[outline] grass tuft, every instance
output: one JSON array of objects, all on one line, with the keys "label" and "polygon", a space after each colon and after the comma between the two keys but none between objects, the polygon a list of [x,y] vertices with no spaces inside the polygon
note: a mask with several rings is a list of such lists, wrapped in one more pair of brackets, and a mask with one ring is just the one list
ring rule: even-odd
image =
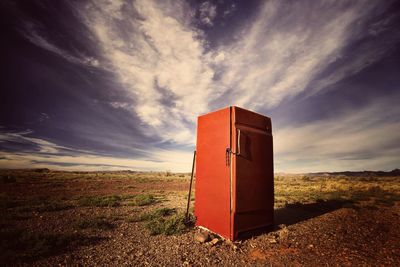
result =
[{"label": "grass tuft", "polygon": [[79,205],[81,206],[85,206],[104,207],[115,207],[119,206],[122,199],[120,196],[112,195],[114,196],[97,196],[81,198],[79,201]]},{"label": "grass tuft", "polygon": [[134,206],[142,206],[154,204],[157,201],[154,195],[150,194],[142,194],[135,196],[129,204],[129,205]]},{"label": "grass tuft", "polygon": [[0,195],[0,208],[6,209],[10,208],[14,208],[14,207],[18,206],[18,202],[13,199],[9,196],[3,193],[1,194]]},{"label": "grass tuft", "polygon": [[0,229],[0,249],[3,253],[0,253],[0,262],[4,263],[19,261],[24,261],[36,259],[45,256],[56,254],[68,248],[83,245],[87,245],[95,241],[95,239],[87,237],[81,234],[69,233],[60,233],[56,234],[42,233],[33,233],[21,230],[9,229]]},{"label": "grass tuft", "polygon": [[169,216],[177,212],[176,211],[175,209],[167,208],[161,208],[153,211],[144,213],[138,216],[133,216],[128,218],[128,222],[136,222],[147,221],[155,219],[158,219],[162,217]]},{"label": "grass tuft", "polygon": [[17,210],[21,211],[27,211],[50,212],[64,210],[71,208],[72,206],[62,202],[58,201],[44,201],[44,202],[37,204],[28,205],[22,206]]},{"label": "grass tuft", "polygon": [[128,218],[128,222],[138,222],[145,221],[145,227],[151,235],[157,235],[162,234],[169,235],[180,234],[186,231],[190,227],[194,225],[194,216],[190,215],[189,219],[190,220],[186,221],[185,214],[176,212],[176,209],[166,208],[161,208],[140,215]]},{"label": "grass tuft", "polygon": [[111,223],[109,222],[104,218],[102,217],[98,217],[100,218],[96,218],[86,219],[76,222],[74,226],[77,228],[82,229],[89,229],[106,230],[110,230],[116,227]]},{"label": "grass tuft", "polygon": [[17,200],[12,198],[9,196],[2,194],[0,197],[0,208],[4,208],[6,209],[11,208],[15,208],[16,211],[27,212],[35,211],[40,212],[47,212],[65,210],[71,208],[72,206],[65,203],[59,200],[49,199],[41,199],[43,198],[35,199]]},{"label": "grass tuft", "polygon": [[146,229],[149,231],[150,235],[156,235],[161,234],[170,235],[181,234],[187,231],[188,227],[192,226],[194,221],[192,215],[189,221],[186,221],[185,214],[183,213],[180,213],[170,216],[158,218],[155,218],[149,221],[145,225]]},{"label": "grass tuft", "polygon": [[1,175],[0,178],[0,182],[3,183],[16,183],[17,181],[17,180],[14,176],[6,175]]}]

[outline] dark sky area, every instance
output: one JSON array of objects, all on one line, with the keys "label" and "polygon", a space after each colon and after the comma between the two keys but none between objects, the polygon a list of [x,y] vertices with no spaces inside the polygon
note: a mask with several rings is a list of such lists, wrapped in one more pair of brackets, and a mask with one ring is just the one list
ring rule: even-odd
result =
[{"label": "dark sky area", "polygon": [[120,169],[189,171],[195,143],[197,115],[234,104],[272,117],[274,140],[275,168],[277,172],[300,172],[356,170],[391,170],[400,166],[400,1],[394,1],[156,1],[6,1],[0,3],[0,26],[3,37],[0,43],[1,68],[0,75],[0,168],[30,168],[45,167],[63,170],[116,170]]}]

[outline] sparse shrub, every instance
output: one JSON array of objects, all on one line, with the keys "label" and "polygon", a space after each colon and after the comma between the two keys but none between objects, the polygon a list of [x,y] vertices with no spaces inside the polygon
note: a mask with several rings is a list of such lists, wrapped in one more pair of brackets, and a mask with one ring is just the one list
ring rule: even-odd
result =
[{"label": "sparse shrub", "polygon": [[38,168],[34,169],[34,172],[41,173],[46,173],[50,172],[50,169],[46,168]]},{"label": "sparse shrub", "polygon": [[18,210],[27,212],[31,211],[46,212],[50,212],[64,210],[71,208],[72,206],[60,201],[56,200],[42,200],[38,199],[40,200],[34,200],[31,202],[24,203],[22,206],[18,207]]},{"label": "sparse shrub", "polygon": [[18,201],[6,195],[0,195],[0,208],[15,208],[16,211],[27,212],[35,211],[42,212],[46,212],[63,210],[71,208],[72,206],[58,200],[38,199],[29,199],[22,201],[20,200]]},{"label": "sparse shrub", "polygon": [[5,176],[1,176],[0,181],[3,183],[15,183],[17,181],[15,177],[13,176],[7,175],[3,175]]},{"label": "sparse shrub", "polygon": [[180,234],[186,231],[188,227],[192,225],[193,222],[192,215],[190,220],[186,221],[185,215],[184,213],[181,213],[166,217],[156,218],[151,220],[147,222],[145,226],[151,235],[155,235],[162,234],[169,235]]},{"label": "sparse shrub", "polygon": [[43,256],[47,256],[58,253],[66,249],[67,247],[71,246],[88,245],[96,239],[87,237],[81,234],[67,233],[50,234],[48,233],[33,233],[22,230],[10,229],[0,229],[0,252],[0,262],[7,263],[14,261],[26,261],[34,258],[36,259]]},{"label": "sparse shrub", "polygon": [[363,190],[343,191],[335,192],[343,196],[346,196],[347,199],[354,202],[354,203],[358,203],[372,200],[375,206],[376,205],[393,206],[395,201],[400,201],[400,195],[383,189],[379,186],[372,186],[368,188]]},{"label": "sparse shrub", "polygon": [[140,176],[138,177],[136,177],[135,180],[140,183],[145,183],[151,181],[149,178]]},{"label": "sparse shrub", "polygon": [[5,194],[0,194],[0,208],[6,208],[4,209],[11,208],[18,206],[18,202],[12,199],[12,198]]},{"label": "sparse shrub", "polygon": [[120,196],[119,196],[121,200],[126,200],[131,199],[135,197],[135,195],[122,195]]},{"label": "sparse shrub", "polygon": [[286,226],[287,225],[279,225],[280,228],[282,228],[278,231],[279,243],[284,244],[286,244],[288,240],[289,232],[289,231]]},{"label": "sparse shrub", "polygon": [[132,216],[127,219],[128,222],[136,222],[147,221],[160,218],[174,214],[176,211],[175,209],[167,208],[160,208],[149,212],[143,213],[139,215]]},{"label": "sparse shrub", "polygon": [[75,227],[81,229],[91,229],[106,230],[110,230],[116,227],[112,224],[113,223],[108,222],[105,218],[101,217],[97,218],[86,219],[82,220],[75,223]]},{"label": "sparse shrub", "polygon": [[149,194],[141,194],[136,196],[135,196],[129,204],[129,205],[136,206],[143,206],[152,204],[156,202],[156,198],[153,195]]},{"label": "sparse shrub", "polygon": [[105,207],[115,207],[120,205],[120,201],[122,200],[120,196],[114,196],[116,195],[112,196],[101,196],[89,197],[81,198],[79,201],[79,205],[82,206],[86,206]]},{"label": "sparse shrub", "polygon": [[[194,192],[192,192],[190,200],[193,201],[195,200]],[[189,195],[187,194],[185,194],[183,198],[187,200]]]},{"label": "sparse shrub", "polygon": [[159,218],[167,216],[169,216],[176,213],[176,211],[175,209],[167,208],[160,208],[148,213],[146,213],[142,215],[141,216],[142,221],[145,220],[150,220]]},{"label": "sparse shrub", "polygon": [[191,213],[187,221],[184,213],[177,213],[175,209],[167,208],[161,208],[153,211],[136,216],[128,218],[128,222],[135,222],[146,221],[145,227],[151,235],[165,234],[166,235],[180,234],[187,230],[187,228],[194,224],[194,217]]}]

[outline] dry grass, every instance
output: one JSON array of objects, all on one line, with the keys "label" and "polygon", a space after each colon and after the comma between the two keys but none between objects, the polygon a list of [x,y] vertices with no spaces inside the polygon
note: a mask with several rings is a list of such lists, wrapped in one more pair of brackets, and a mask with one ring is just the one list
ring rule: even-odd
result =
[{"label": "dry grass", "polygon": [[77,233],[60,233],[56,234],[48,233],[34,233],[18,229],[13,230],[7,229],[2,229],[0,232],[0,250],[1,248],[0,262],[6,262],[11,260],[18,261],[28,261],[35,258],[52,255],[64,251],[69,247],[74,247],[91,244],[96,242],[97,238],[90,237]]},{"label": "dry grass", "polygon": [[[16,263],[21,259],[37,259],[58,253],[69,252],[81,245],[93,245],[99,241],[110,242],[106,238],[125,240],[120,244],[127,243],[132,244],[135,236],[147,240],[149,235],[173,235],[182,233],[189,229],[183,213],[185,211],[190,174],[163,172],[60,172],[43,169],[41,170],[28,170],[0,171],[0,185],[2,189],[0,193],[0,248],[2,252],[0,262]],[[286,214],[292,219],[294,212],[300,213],[299,219],[292,222],[280,222],[289,225],[312,218],[323,212],[331,212],[332,201],[338,203],[338,208],[359,206],[369,207],[390,206],[400,200],[400,177],[367,177],[284,175],[276,175],[275,180],[275,203],[276,213]],[[284,227],[279,233],[279,242],[291,241]],[[160,236],[156,240],[163,240],[158,244],[175,244],[176,240]],[[191,196],[192,203],[190,208],[191,212],[196,203],[194,189]],[[138,242],[138,248],[149,247],[142,242]],[[198,257],[199,263],[206,264]],[[194,222],[192,216],[189,225]]]},{"label": "dry grass", "polygon": [[102,217],[95,217],[97,218],[93,218],[83,219],[75,223],[75,228],[82,229],[86,229],[105,230],[110,230],[116,227],[115,226],[115,225],[108,221],[106,218]]},{"label": "dry grass", "polygon": [[360,204],[376,204],[393,205],[395,201],[400,201],[400,177],[356,177],[336,176],[330,177],[321,176],[285,175],[285,176],[275,176],[275,207],[278,208],[289,204],[298,202],[303,203],[310,203],[323,200],[340,200],[354,202]]},{"label": "dry grass", "polygon": [[0,208],[7,209],[12,208],[19,212],[34,212],[32,211],[41,212],[46,212],[59,211],[69,209],[73,207],[72,205],[63,201],[56,199],[42,198],[38,198],[16,199],[4,193],[0,195]]},{"label": "dry grass", "polygon": [[80,206],[84,206],[101,207],[115,207],[119,206],[122,199],[120,196],[112,195],[114,196],[94,196],[81,198],[78,202]]},{"label": "dry grass", "polygon": [[157,202],[157,200],[155,196],[151,194],[139,194],[134,197],[130,203],[129,201],[129,205],[134,206],[144,206],[153,204]]},{"label": "dry grass", "polygon": [[176,209],[168,208],[159,208],[149,212],[144,212],[141,214],[137,216],[135,216],[129,217],[128,221],[130,222],[134,222],[147,221],[160,218],[162,217],[169,216],[176,213]]},{"label": "dry grass", "polygon": [[144,227],[146,228],[150,235],[157,235],[162,234],[169,235],[180,234],[188,230],[194,223],[194,217],[191,213],[187,221],[183,212],[179,212],[175,209],[169,208],[164,207],[153,210],[149,212],[144,212],[138,215],[131,216],[126,220],[129,222],[144,222]]},{"label": "dry grass", "polygon": [[145,227],[151,235],[165,234],[166,235],[173,235],[180,234],[188,230],[188,227],[192,226],[194,222],[194,218],[192,216],[190,220],[186,221],[185,214],[183,213],[168,214],[164,214],[160,213],[155,217],[146,222]]}]

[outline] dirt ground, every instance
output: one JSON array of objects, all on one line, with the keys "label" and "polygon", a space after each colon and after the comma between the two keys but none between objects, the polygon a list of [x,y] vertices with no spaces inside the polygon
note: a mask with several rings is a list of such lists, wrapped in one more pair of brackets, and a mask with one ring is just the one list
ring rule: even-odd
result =
[{"label": "dirt ground", "polygon": [[145,217],[138,219],[142,214],[162,209],[180,213],[185,209],[189,179],[189,174],[120,172],[90,173],[72,173],[43,170],[4,171],[0,173],[1,181],[0,202],[1,248],[0,265],[13,266],[106,266],[183,266],[207,266],[211,265],[234,266],[400,266],[400,185],[398,177],[362,177],[358,178],[334,177],[277,176],[275,180],[276,192],[275,226],[272,230],[235,243],[219,239],[215,245],[210,242],[200,243],[194,240],[194,234],[199,230],[192,227],[170,235],[150,233]]}]

